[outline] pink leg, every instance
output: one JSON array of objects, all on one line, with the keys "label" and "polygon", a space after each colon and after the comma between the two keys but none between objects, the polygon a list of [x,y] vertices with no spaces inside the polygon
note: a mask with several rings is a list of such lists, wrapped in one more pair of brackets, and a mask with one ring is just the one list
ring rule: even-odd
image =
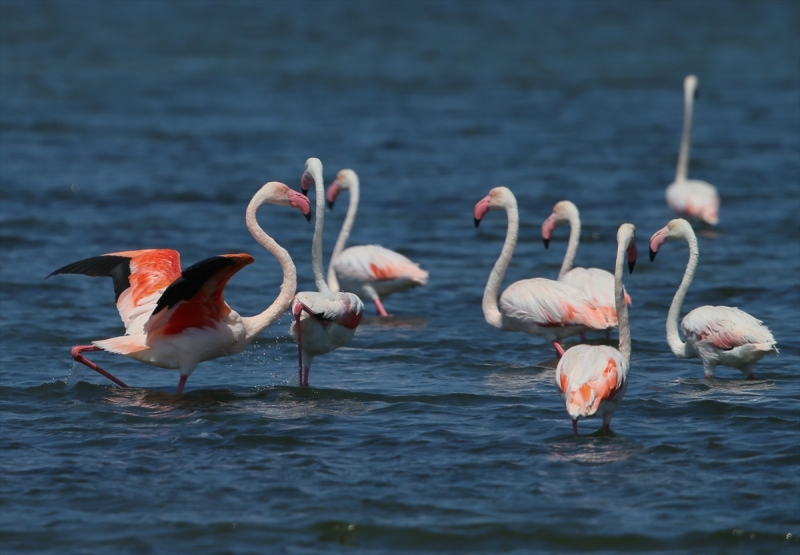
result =
[{"label": "pink leg", "polygon": [[379,314],[379,316],[384,317],[388,317],[389,315],[383,306],[380,300],[376,298],[374,301],[375,304]]},{"label": "pink leg", "polygon": [[179,381],[178,388],[177,386],[176,394],[181,394],[183,390],[185,384],[187,380],[188,376],[181,375]]},{"label": "pink leg", "polygon": [[577,419],[573,419],[572,421],[573,429],[573,435],[574,437],[578,437],[578,423]]},{"label": "pink leg", "polygon": [[305,307],[302,303],[296,301],[292,308],[296,323],[296,330],[298,349],[298,386],[303,387],[304,383],[303,376],[302,353],[301,324],[301,316],[302,312]]},{"label": "pink leg", "polygon": [[311,367],[307,366],[306,365],[304,373],[304,377],[302,385],[306,387],[310,386],[308,381],[310,368]]},{"label": "pink leg", "polygon": [[560,359],[564,354],[565,352],[563,348],[557,340],[554,340],[552,343],[555,348],[557,353],[557,357]]},{"label": "pink leg", "polygon": [[101,351],[103,350],[92,345],[85,345],[83,346],[74,346],[71,351],[72,357],[74,360],[85,365],[106,377],[121,387],[126,388],[129,387],[120,380],[101,368],[99,366],[85,358],[81,353],[88,351]]}]

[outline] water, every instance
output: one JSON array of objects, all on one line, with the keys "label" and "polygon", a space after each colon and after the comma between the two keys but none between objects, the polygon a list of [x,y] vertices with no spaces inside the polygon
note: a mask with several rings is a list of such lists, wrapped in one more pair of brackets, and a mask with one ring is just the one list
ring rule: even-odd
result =
[{"label": "water", "polygon": [[[800,9],[796,3],[522,3],[184,3],[4,2],[0,4],[1,404],[0,538],[3,553],[532,553],[797,553],[800,530],[800,131]],[[308,391],[298,387],[287,315],[240,355],[199,365],[181,398],[173,395],[178,375],[103,353],[94,358],[135,388],[123,391],[69,358],[69,346],[120,334],[110,280],[44,275],[83,257],[132,248],[169,247],[181,251],[184,267],[213,254],[248,251],[258,259],[230,282],[225,299],[242,314],[261,312],[277,293],[281,271],[244,229],[244,209],[252,194],[268,179],[297,185],[308,156],[322,158],[328,183],[341,167],[354,167],[363,180],[361,209],[350,244],[381,243],[416,260],[432,274],[429,287],[388,298],[389,323],[367,318],[348,347],[314,361]],[[555,277],[567,242],[562,228],[545,251],[537,233],[556,201],[569,197],[581,210],[584,226],[578,264],[612,268],[616,227],[625,220],[637,224],[640,261],[625,283],[632,297],[633,362],[627,395],[613,422],[614,437],[599,437],[597,420],[581,421],[578,440],[553,383],[553,352],[543,340],[491,329],[482,319],[480,296],[506,230],[503,214],[491,212],[477,232],[472,225],[473,205],[496,184],[512,187],[521,205],[521,238],[504,283],[532,276]],[[687,259],[686,245],[670,242],[653,265],[646,260],[646,239],[671,218],[662,194],[674,175],[682,119],[682,78],[691,71],[701,78],[689,175],[718,185],[722,198],[721,225],[700,237],[701,263],[683,311],[705,304],[738,306],[768,323],[782,352],[757,364],[755,382],[723,367],[715,380],[703,380],[699,361],[673,358],[664,340],[664,320]],[[291,210],[263,207],[259,221],[294,256],[302,290],[314,289],[309,263],[312,227]],[[332,246],[346,206],[343,201],[327,218],[326,254]]]}]

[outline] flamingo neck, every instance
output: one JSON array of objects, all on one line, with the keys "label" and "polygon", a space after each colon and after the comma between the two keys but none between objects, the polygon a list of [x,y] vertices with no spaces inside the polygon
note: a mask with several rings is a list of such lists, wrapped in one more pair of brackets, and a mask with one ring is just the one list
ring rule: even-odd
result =
[{"label": "flamingo neck", "polygon": [[507,234],[500,255],[494,265],[486,285],[482,302],[482,307],[485,319],[490,325],[498,329],[505,329],[502,315],[498,308],[498,295],[500,286],[513,254],[517,240],[519,221],[516,201],[512,199],[506,206],[508,221]]},{"label": "flamingo neck", "polygon": [[618,248],[614,274],[615,282],[615,307],[617,312],[619,343],[618,350],[628,364],[630,363],[631,351],[631,334],[628,309],[625,296],[623,280],[626,254],[625,246],[620,241]]},{"label": "flamingo neck", "polygon": [[275,257],[281,266],[284,275],[279,294],[273,303],[260,314],[250,317],[243,317],[242,321],[245,329],[245,340],[248,344],[265,329],[277,320],[289,307],[296,291],[296,269],[287,251],[261,229],[257,221],[256,214],[257,210],[265,201],[262,195],[258,194],[249,203],[246,213],[246,225],[254,239]]},{"label": "flamingo neck", "polygon": [[579,245],[581,229],[581,224],[579,216],[574,214],[569,215],[570,232],[568,245],[562,265],[557,279],[560,280],[572,269],[575,256]]},{"label": "flamingo neck", "polygon": [[323,179],[319,172],[314,171],[313,176],[315,184],[315,214],[316,218],[312,246],[312,267],[316,286],[319,292],[326,293],[330,291],[325,279],[323,269],[323,233],[325,210],[325,195]]},{"label": "flamingo neck", "polygon": [[344,249],[351,232],[357,213],[359,201],[359,183],[357,177],[351,181],[349,189],[350,195],[348,210],[329,262],[327,277],[329,286],[332,291],[339,291],[339,285],[333,265],[336,258]]},{"label": "flamingo neck", "polygon": [[685,181],[687,177],[688,165],[691,141],[691,134],[693,111],[693,94],[685,94],[685,109],[684,116],[683,131],[675,177],[675,182]]},{"label": "flamingo neck", "polygon": [[689,257],[685,272],[679,287],[674,296],[669,310],[666,325],[666,335],[668,344],[674,355],[683,358],[687,358],[691,356],[686,343],[682,341],[679,334],[678,321],[684,299],[695,274],[699,256],[698,243],[695,234],[691,231],[683,235],[689,246]]}]

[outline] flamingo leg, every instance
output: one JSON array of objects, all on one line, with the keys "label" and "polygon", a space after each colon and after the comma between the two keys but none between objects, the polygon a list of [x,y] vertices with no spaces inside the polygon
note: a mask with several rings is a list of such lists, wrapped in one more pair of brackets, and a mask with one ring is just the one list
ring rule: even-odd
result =
[{"label": "flamingo leg", "polygon": [[309,380],[308,382],[310,367],[306,365],[304,373],[303,386],[308,387],[309,385]]},{"label": "flamingo leg", "polygon": [[185,384],[187,380],[188,376],[181,375],[179,381],[178,386],[176,392],[178,395],[182,393]]},{"label": "flamingo leg", "polygon": [[557,353],[557,358],[562,358],[565,352],[563,348],[558,341],[559,340],[553,340],[553,342],[552,343]]},{"label": "flamingo leg", "polygon": [[748,380],[754,380],[756,379],[753,373],[751,372],[747,377]]},{"label": "flamingo leg", "polygon": [[573,431],[573,435],[574,437],[578,437],[578,423],[577,419],[573,419],[572,421]]},{"label": "flamingo leg", "polygon": [[306,307],[301,303],[295,300],[292,310],[295,317],[296,325],[296,330],[298,349],[298,374],[299,386],[303,388],[304,382],[303,376],[302,351],[301,324],[301,314]]},{"label": "flamingo leg", "polygon": [[381,299],[376,298],[374,301],[380,317],[386,317],[390,316],[385,309],[382,304],[380,300]]},{"label": "flamingo leg", "polygon": [[611,338],[611,333],[610,329],[606,329],[605,332],[605,336],[607,340],[610,340]]},{"label": "flamingo leg", "polygon": [[72,358],[76,361],[83,364],[104,376],[123,388],[129,388],[126,384],[94,363],[85,358],[81,353],[88,351],[101,351],[103,350],[92,345],[85,345],[83,346],[74,346],[71,351]]},{"label": "flamingo leg", "polygon": [[610,424],[603,424],[603,428],[606,434],[610,434],[611,432],[610,428]]}]

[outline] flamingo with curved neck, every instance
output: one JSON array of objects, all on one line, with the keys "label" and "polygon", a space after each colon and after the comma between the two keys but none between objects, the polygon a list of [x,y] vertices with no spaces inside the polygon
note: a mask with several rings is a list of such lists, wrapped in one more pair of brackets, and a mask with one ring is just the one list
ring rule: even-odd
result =
[{"label": "flamingo with curved neck", "polygon": [[306,198],[282,183],[269,182],[258,191],[248,205],[245,218],[248,229],[256,240],[279,260],[284,276],[280,293],[273,303],[260,314],[250,317],[242,317],[230,308],[223,298],[224,287],[232,276],[255,259],[247,254],[227,254],[208,258],[181,271],[179,252],[167,249],[153,249],[117,252],[85,259],[65,266],[50,274],[82,274],[94,277],[112,277],[117,300],[117,307],[126,329],[126,335],[71,348],[73,358],[123,387],[128,385],[84,357],[83,353],[101,350],[123,355],[154,366],[181,371],[177,392],[181,393],[188,378],[200,362],[234,354],[241,351],[288,308],[296,288],[296,271],[288,252],[262,230],[256,219],[256,210],[265,203],[295,207],[310,218],[310,204]]},{"label": "flamingo with curved neck", "polygon": [[301,179],[301,188],[305,195],[313,182],[316,193],[316,218],[312,247],[312,267],[318,292],[301,292],[296,295],[292,303],[292,309],[295,319],[290,328],[290,332],[298,343],[298,374],[300,387],[307,387],[311,362],[315,356],[322,355],[347,344],[351,341],[362,318],[364,304],[356,294],[331,291],[324,278],[322,259],[322,237],[324,224],[325,194],[321,161],[317,158],[309,158],[306,162],[304,174]]},{"label": "flamingo with curved neck", "polygon": [[566,283],[540,278],[521,280],[509,285],[498,299],[499,288],[513,254],[518,236],[519,219],[516,200],[512,192],[506,187],[498,187],[491,190],[488,195],[476,204],[474,211],[474,220],[476,227],[490,210],[505,210],[508,218],[507,234],[500,254],[491,272],[484,291],[482,306],[485,319],[492,326],[503,331],[519,331],[543,337],[553,345],[559,357],[565,354],[559,340],[589,330],[604,330],[611,325],[608,316],[578,289]]},{"label": "flamingo with curved neck", "polygon": [[698,240],[690,224],[685,219],[673,219],[669,224],[654,234],[650,241],[650,260],[654,260],[661,246],[667,241],[685,238],[689,247],[689,258],[683,277],[670,306],[666,323],[666,334],[667,342],[674,355],[680,358],[700,358],[703,364],[705,378],[712,378],[718,365],[737,368],[753,380],[752,365],[769,353],[778,353],[777,344],[770,330],[759,320],[738,308],[722,306],[702,306],[691,311],[682,319],[681,330],[687,341],[681,340],[678,328],[678,318],[687,292],[694,278],[699,258]]},{"label": "flamingo with curved neck", "polygon": [[427,285],[429,273],[403,255],[378,245],[369,245],[355,246],[345,249],[356,215],[359,201],[360,185],[358,176],[352,169],[344,169],[339,172],[336,179],[330,186],[327,192],[328,205],[332,209],[336,199],[342,191],[350,191],[350,200],[346,216],[332,254],[328,269],[328,283],[333,291],[348,291],[375,303],[379,316],[384,317],[389,316],[382,303],[381,299],[400,291],[411,288]]},{"label": "flamingo with curved neck", "polygon": [[627,388],[627,377],[630,365],[631,349],[631,334],[623,283],[624,263],[627,254],[629,272],[632,272],[636,261],[635,228],[632,224],[627,223],[620,226],[617,235],[617,249],[614,278],[614,295],[619,324],[619,349],[604,345],[577,345],[567,350],[557,366],[555,380],[573,423],[573,436],[578,436],[577,422],[580,417],[602,416],[604,430],[609,433],[611,417],[621,402]]},{"label": "flamingo with curved neck", "polygon": [[718,215],[720,202],[718,192],[714,186],[704,181],[687,179],[688,164],[690,148],[694,98],[698,96],[698,78],[693,75],[688,75],[684,81],[684,99],[685,105],[683,131],[676,171],[675,181],[669,185],[666,191],[666,199],[669,207],[680,215],[698,220],[710,225],[716,225],[719,219]]},{"label": "flamingo with curved neck", "polygon": [[[573,262],[579,245],[581,228],[580,215],[576,205],[566,199],[555,204],[552,214],[542,223],[542,237],[545,248],[549,248],[550,240],[555,229],[562,224],[569,223],[570,231],[567,250],[557,279],[574,286],[582,291],[598,306],[603,309],[614,323],[612,327],[617,327],[617,312],[615,305],[614,289],[615,285],[614,276],[608,271],[596,268],[573,268]],[[631,300],[626,291],[624,294],[626,303],[630,306]],[[610,338],[610,328],[606,328],[606,337]],[[581,333],[581,340],[585,339]]]}]

